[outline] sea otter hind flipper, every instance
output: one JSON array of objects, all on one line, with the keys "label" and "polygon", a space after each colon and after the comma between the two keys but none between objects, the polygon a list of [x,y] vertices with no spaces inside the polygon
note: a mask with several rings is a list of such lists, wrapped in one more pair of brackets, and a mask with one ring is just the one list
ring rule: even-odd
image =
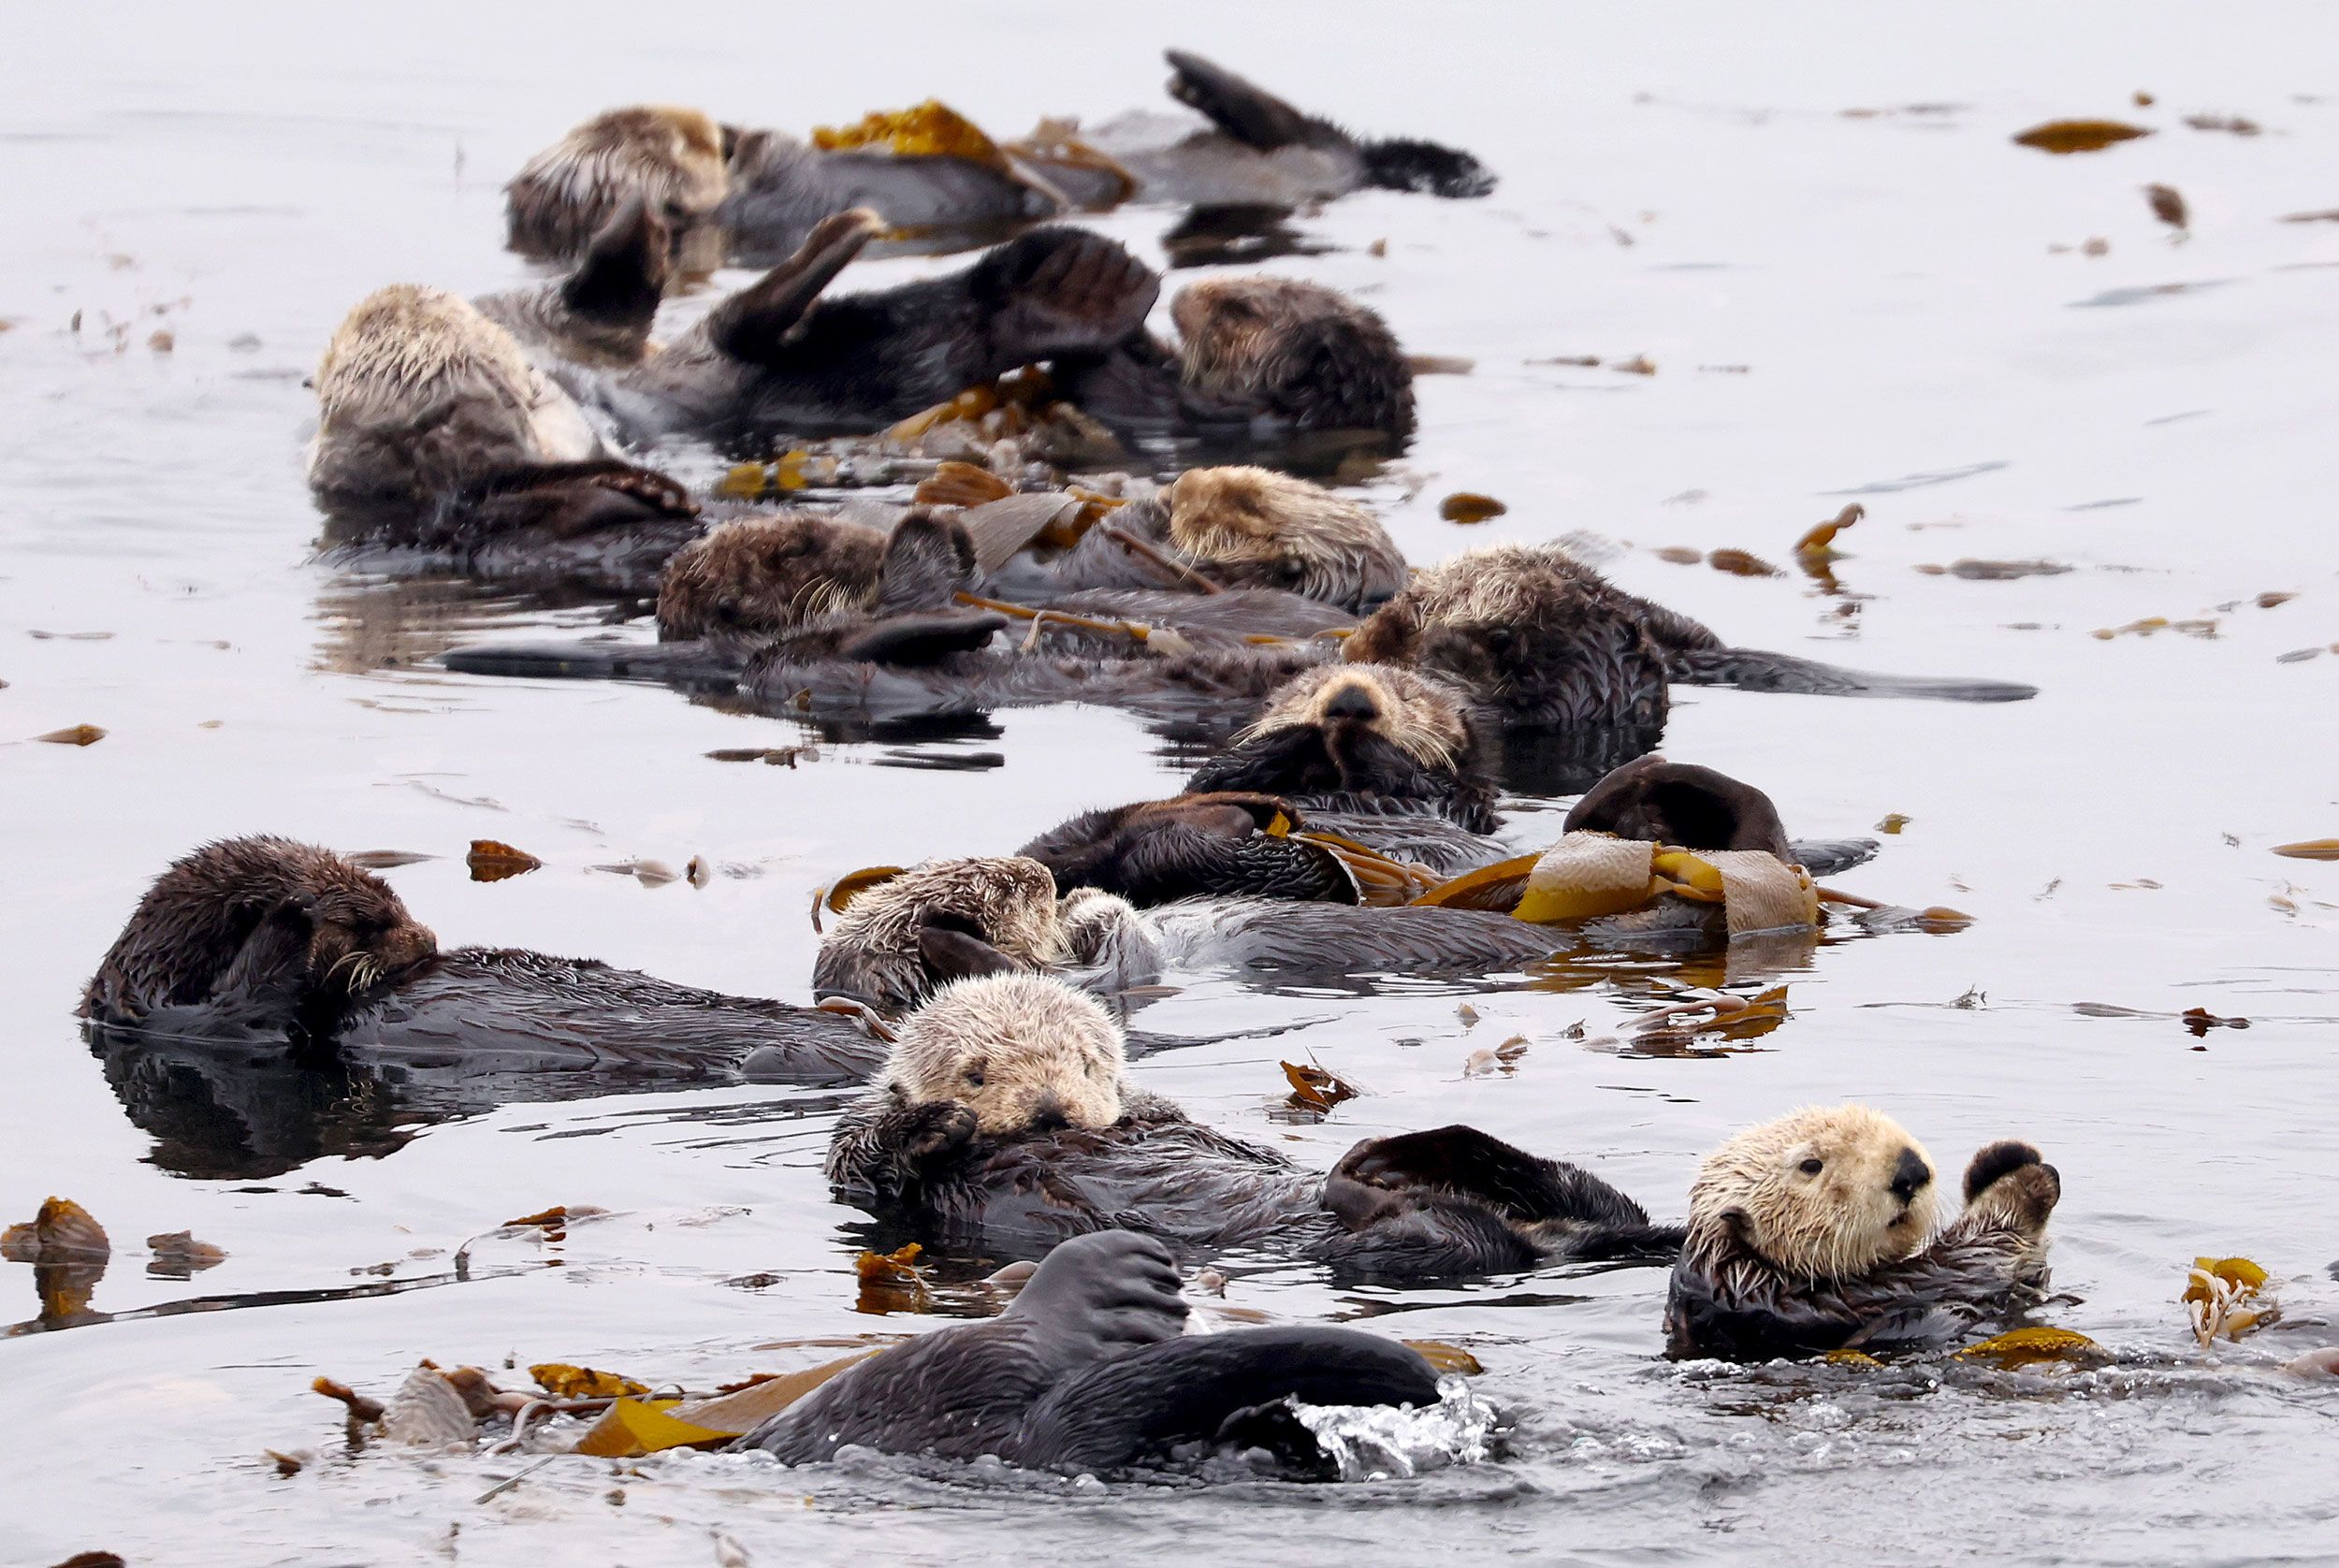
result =
[{"label": "sea otter hind flipper", "polygon": [[626,202],[594,235],[580,264],[559,286],[560,298],[571,311],[594,323],[622,329],[645,344],[672,272],[672,232],[669,225],[638,195]]},{"label": "sea otter hind flipper", "polygon": [[1492,194],[1498,177],[1471,153],[1414,138],[1366,141],[1360,147],[1368,183],[1376,188],[1434,196],[1450,199],[1478,198]]},{"label": "sea otter hind flipper", "polygon": [[699,508],[682,486],[657,471],[611,459],[590,459],[568,463],[518,464],[502,468],[470,486],[445,506],[443,532],[480,543],[530,531],[557,540],[575,539],[603,530],[697,517]]},{"label": "sea otter hind flipper", "polygon": [[[1025,1416],[1016,1455],[1024,1464],[1076,1471],[1118,1470],[1160,1458],[1181,1444],[1226,1441],[1239,1434],[1247,1446],[1258,1441],[1260,1423],[1249,1418],[1288,1398],[1317,1405],[1431,1407],[1438,1401],[1437,1374],[1418,1354],[1396,1341],[1353,1329],[1310,1326],[1286,1326],[1173,1339],[1102,1361],[1060,1382]],[[1311,1468],[1321,1466],[1322,1456],[1297,1424],[1275,1423],[1272,1442],[1296,1445],[1278,1458]]]},{"label": "sea otter hind flipper", "polygon": [[1519,1224],[1561,1222],[1629,1227],[1647,1225],[1647,1213],[1625,1195],[1576,1166],[1536,1156],[1471,1126],[1456,1125],[1359,1141],[1335,1167],[1334,1175],[1399,1192],[1415,1189],[1446,1194],[1488,1204]]},{"label": "sea otter hind flipper", "polygon": [[995,612],[944,612],[936,614],[892,616],[876,621],[844,640],[837,647],[838,657],[859,662],[905,666],[930,665],[952,654],[980,649],[1010,623],[1007,617]]},{"label": "sea otter hind flipper", "polygon": [[964,523],[920,507],[899,519],[888,540],[879,563],[876,608],[880,617],[946,607],[953,603],[955,594],[972,588],[979,575],[976,544]]},{"label": "sea otter hind flipper", "polygon": [[1724,686],[1749,690],[1850,697],[1911,698],[1974,703],[2001,703],[2027,700],[2039,694],[2035,686],[1978,678],[1922,676],[1862,671],[1759,649],[1724,648],[1676,650],[1668,658],[1670,678],[1681,684]]},{"label": "sea otter hind flipper", "polygon": [[1867,863],[1875,857],[1881,847],[1878,840],[1866,837],[1828,839],[1795,839],[1789,842],[1787,859],[1802,866],[1815,878],[1832,877]]},{"label": "sea otter hind flipper", "polygon": [[1029,231],[987,252],[963,275],[967,296],[983,313],[992,360],[999,373],[1036,361],[1107,352],[1140,333],[1160,292],[1160,275],[1117,241],[1088,230],[1050,225]]},{"label": "sea otter hind flipper", "polygon": [[782,361],[797,329],[820,294],[885,226],[879,215],[868,208],[857,208],[821,219],[792,255],[767,272],[761,280],[727,298],[708,315],[708,341],[724,355],[752,364],[772,365]]},{"label": "sea otter hind flipper", "polygon": [[1198,55],[1174,49],[1165,51],[1165,58],[1175,72],[1166,87],[1170,96],[1205,116],[1225,135],[1263,153],[1307,139],[1322,127],[1294,107],[1233,72]]}]

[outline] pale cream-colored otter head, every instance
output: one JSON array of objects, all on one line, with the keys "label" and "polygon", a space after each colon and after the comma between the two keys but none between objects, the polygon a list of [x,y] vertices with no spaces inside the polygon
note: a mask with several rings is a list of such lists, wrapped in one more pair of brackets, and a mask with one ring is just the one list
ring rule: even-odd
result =
[{"label": "pale cream-colored otter head", "polygon": [[553,146],[532,156],[506,186],[510,243],[535,254],[563,256],[578,251],[617,211],[636,196],[681,234],[709,214],[726,196],[730,186],[724,129],[701,110],[675,106],[636,106],[607,111],[578,125]]},{"label": "pale cream-colored otter head", "polygon": [[1378,735],[1429,769],[1451,767],[1470,762],[1475,743],[1459,696],[1442,683],[1402,667],[1372,663],[1331,664],[1304,672],[1272,693],[1263,716],[1237,738],[1238,743],[1284,729],[1309,728],[1324,731],[1342,725],[1354,725]]},{"label": "pale cream-colored otter head", "polygon": [[1850,1105],[1806,1109],[1739,1133],[1707,1157],[1691,1190],[1690,1228],[1693,1246],[1699,1234],[1724,1227],[1783,1273],[1810,1281],[1853,1277],[1915,1253],[1929,1241],[1940,1219],[1942,1198],[1932,1157],[1897,1123],[1867,1106]]},{"label": "pale cream-colored otter head", "polygon": [[1050,978],[1010,974],[959,980],[937,991],[902,1024],[879,1081],[888,1091],[909,1105],[952,1099],[970,1108],[982,1133],[997,1136],[1064,1127],[1100,1128],[1120,1120],[1126,1056],[1123,1030],[1107,1010],[1089,995]]},{"label": "pale cream-colored otter head", "polygon": [[808,512],[784,511],[776,515],[725,523],[674,555],[666,567],[656,608],[661,637],[682,640],[722,632],[755,634],[785,632],[838,611],[866,609],[876,602],[887,536],[874,528]]},{"label": "pale cream-colored otter head", "polygon": [[1405,585],[1407,569],[1402,554],[1371,510],[1307,481],[1258,467],[1232,466],[1186,470],[1163,493],[1168,514],[1167,540],[1213,580],[1225,586],[1275,588],[1355,609],[1376,604],[1398,592]]},{"label": "pale cream-colored otter head", "polygon": [[363,475],[342,475],[342,468],[487,468],[510,463],[582,461],[600,455],[601,443],[578,404],[533,366],[512,335],[458,295],[420,285],[396,284],[377,290],[350,311],[329,341],[312,381],[321,414],[311,458],[312,484],[356,483]]}]

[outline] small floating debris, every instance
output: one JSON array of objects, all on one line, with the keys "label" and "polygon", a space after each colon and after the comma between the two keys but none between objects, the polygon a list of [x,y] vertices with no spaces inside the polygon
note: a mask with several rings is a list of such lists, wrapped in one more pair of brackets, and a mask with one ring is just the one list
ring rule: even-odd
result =
[{"label": "small floating debris", "polygon": [[2066,1329],[2032,1326],[2010,1330],[1957,1351],[1954,1359],[1987,1363],[2000,1370],[2012,1370],[2046,1363],[2063,1363],[2077,1366],[2099,1363],[2110,1359],[2109,1353],[2088,1336]]},{"label": "small floating debris", "polygon": [[2262,134],[2262,128],[2258,123],[2238,115],[2196,114],[2184,117],[2184,123],[2196,130],[2206,132],[2220,132],[2245,138],[2253,138]]},{"label": "small floating debris", "polygon": [[931,1307],[932,1294],[922,1270],[914,1262],[923,1251],[921,1243],[911,1242],[887,1255],[864,1250],[857,1257],[855,1267],[860,1287],[855,1311],[881,1315],[896,1311],[925,1312]]},{"label": "small floating debris", "polygon": [[493,882],[526,874],[541,867],[544,863],[534,856],[503,842],[488,839],[472,840],[466,861],[472,881]]},{"label": "small floating debris", "polygon": [[2188,211],[2184,198],[2175,188],[2162,183],[2152,183],[2143,187],[2148,204],[2156,218],[2180,231],[2186,231],[2188,225]]},{"label": "small floating debris", "polygon": [[2300,841],[2274,847],[2272,852],[2291,858],[2323,861],[2339,861],[2339,838],[2319,839]]},{"label": "small floating debris", "polygon": [[2065,574],[2074,570],[2068,565],[2043,559],[2004,560],[1962,558],[1945,565],[1927,563],[1918,565],[1914,570],[1928,575],[1947,575],[1971,581],[2014,580],[2027,577]]},{"label": "small floating debris", "polygon": [[1644,355],[1636,355],[1630,359],[1614,363],[1607,368],[1617,372],[1649,376],[1657,374],[1657,365]]},{"label": "small floating debris", "polygon": [[2058,155],[2097,152],[2124,141],[2151,136],[2152,130],[2101,118],[2050,121],[2012,136],[2013,143]]},{"label": "small floating debris", "polygon": [[1473,1053],[1464,1063],[1463,1077],[1474,1078],[1493,1075],[1510,1076],[1515,1073],[1517,1065],[1527,1053],[1530,1042],[1525,1035],[1514,1035],[1496,1047],[1481,1049]]},{"label": "small floating debris", "polygon": [[81,723],[32,737],[37,742],[83,748],[93,745],[106,737],[109,732],[103,728],[93,724]]},{"label": "small floating debris", "polygon": [[1837,536],[1864,518],[1867,510],[1860,502],[1846,503],[1835,517],[1814,526],[1796,541],[1794,550],[1798,557],[1812,554],[1823,554],[1830,559],[1838,553],[1832,548]]},{"label": "small floating debris", "polygon": [[146,1239],[151,1256],[146,1272],[152,1276],[182,1280],[225,1262],[228,1255],[221,1247],[194,1239],[190,1231],[153,1234]]},{"label": "small floating debris", "polygon": [[1335,1074],[1319,1067],[1285,1061],[1279,1064],[1292,1088],[1286,1103],[1293,1110],[1321,1117],[1341,1103],[1359,1096],[1359,1090]]},{"label": "small floating debris", "polygon": [[2205,1350],[2219,1336],[2232,1342],[2279,1317],[2281,1309],[2266,1287],[2269,1278],[2266,1269],[2245,1257],[2214,1258],[2197,1257],[2187,1275],[2187,1283],[2182,1297],[2199,1344]]},{"label": "small floating debris", "polygon": [[1458,524],[1477,524],[1504,515],[1509,510],[1506,504],[1490,496],[1474,492],[1456,492],[1446,496],[1440,503],[1439,514],[1444,520]]},{"label": "small floating debris", "polygon": [[1786,575],[1782,570],[1743,549],[1726,547],[1713,550],[1706,557],[1708,565],[1717,570],[1742,576],[1756,577],[1771,577]]}]

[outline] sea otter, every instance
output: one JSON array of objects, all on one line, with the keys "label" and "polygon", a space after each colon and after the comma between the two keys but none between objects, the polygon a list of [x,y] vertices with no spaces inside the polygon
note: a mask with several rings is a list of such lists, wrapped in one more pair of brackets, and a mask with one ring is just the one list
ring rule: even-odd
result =
[{"label": "sea otter", "polygon": [[675,242],[696,270],[720,262],[720,246],[710,255],[696,254],[690,238],[705,225],[731,189],[728,164],[734,135],[698,109],[670,106],[637,106],[604,111],[569,132],[559,142],[530,158],[505,187],[509,247],[530,256],[563,261],[574,255],[613,215],[632,204],[656,215],[670,228]]},{"label": "sea otter", "polygon": [[1935,1343],[1956,1338],[1978,1322],[2006,1317],[2041,1300],[2047,1280],[2045,1227],[2061,1192],[2058,1173],[2028,1144],[2003,1140],[1983,1148],[1966,1168],[1963,1212],[1936,1232],[1944,1204],[1931,1156],[1895,1122],[1864,1106],[1807,1109],[1735,1136],[1706,1159],[1693,1186],[1687,1239],[1671,1282],[1666,1315],[1668,1355],[1747,1360],[1799,1357],[1852,1347],[1868,1350]]},{"label": "sea otter", "polygon": [[1228,895],[1357,904],[1398,903],[1430,884],[1416,872],[1362,847],[1309,831],[1314,820],[1282,797],[1252,791],[1213,791],[1082,813],[1025,844],[1017,853],[1046,865],[1059,889],[1094,888],[1120,896],[1140,908],[1187,899]]},{"label": "sea otter", "polygon": [[1248,80],[1193,53],[1172,50],[1164,52],[1174,72],[1168,87],[1170,95],[1210,120],[1210,130],[1140,112],[1105,122],[1086,133],[1083,139],[1125,167],[1139,181],[1138,199],[1203,207],[1242,206],[1298,207],[1368,187],[1416,192],[1451,198],[1483,197],[1493,190],[1496,177],[1469,153],[1416,139],[1363,140],[1321,118],[1302,113]]},{"label": "sea otter", "polygon": [[100,1033],[110,1027],[232,1042],[289,1041],[368,1068],[447,1068],[492,1076],[566,1075],[606,1089],[707,1078],[838,1084],[861,1082],[882,1053],[856,1020],[840,1012],[686,987],[591,961],[564,959],[519,950],[442,949],[384,880],[330,850],[265,835],[210,843],[172,864],[147,892],[84,990],[80,1011]]},{"label": "sea otter", "polygon": [[1106,1230],[1069,1239],[1048,1253],[1009,1308],[996,1319],[939,1328],[861,1361],[739,1440],[738,1448],[763,1450],[791,1464],[825,1460],[845,1445],[959,1460],[990,1456],[1026,1467],[1094,1473],[1188,1462],[1216,1450],[1234,1449],[1281,1474],[1325,1474],[1325,1458],[1284,1406],[1290,1399],[1319,1405],[1431,1405],[1438,1400],[1437,1375],[1417,1354],[1397,1342],[1348,1328],[1295,1325],[1187,1336],[1174,1260],[1158,1239],[1123,1230]]},{"label": "sea otter", "polygon": [[1373,614],[1343,646],[1346,660],[1401,664],[1441,676],[1470,693],[1494,721],[1513,729],[1656,734],[1667,716],[1669,681],[1837,695],[1918,696],[1990,703],[2035,696],[2035,688],[2004,683],[1867,674],[1767,652],[1727,647],[1714,632],[1691,618],[1618,588],[1559,544],[1504,544],[1476,549],[1416,573],[1405,588]]},{"label": "sea otter", "polygon": [[1142,1229],[1191,1251],[1265,1246],[1329,1261],[1344,1271],[1398,1278],[1519,1270],[1560,1259],[1671,1257],[1680,1243],[1680,1230],[1650,1225],[1638,1204],[1577,1167],[1538,1158],[1464,1126],[1360,1142],[1326,1176],[1303,1169],[1281,1154],[1191,1123],[1173,1103],[1129,1084],[1122,1029],[1095,999],[1043,976],[1010,974],[954,982],[907,1019],[867,1099],[838,1118],[825,1169],[838,1195],[923,1236],[965,1242],[993,1253],[1042,1249],[1068,1236],[1114,1227]]},{"label": "sea otter", "polygon": [[1416,860],[1449,876],[1502,857],[1502,846],[1486,836],[1501,826],[1494,806],[1499,739],[1465,695],[1435,676],[1391,665],[1354,661],[1304,671],[1270,696],[1265,713],[1187,779],[1186,791],[1253,791],[1279,794],[1329,829],[1358,837],[1399,860]]}]

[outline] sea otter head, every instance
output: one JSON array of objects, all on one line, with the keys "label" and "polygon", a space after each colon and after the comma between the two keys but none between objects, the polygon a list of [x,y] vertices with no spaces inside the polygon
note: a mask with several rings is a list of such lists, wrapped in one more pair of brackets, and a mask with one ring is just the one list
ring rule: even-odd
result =
[{"label": "sea otter head", "polygon": [[564,258],[578,253],[628,202],[638,201],[680,237],[707,219],[728,193],[730,133],[700,110],[672,106],[636,106],[607,111],[574,128],[559,142],[531,158],[506,186],[510,245],[529,254]]},{"label": "sea otter head", "polygon": [[332,336],[312,382],[319,405],[319,428],[311,454],[310,481],[323,495],[380,493],[403,486],[428,488],[512,466],[587,460],[602,454],[601,443],[578,405],[559,386],[536,370],[513,336],[462,298],[434,288],[400,283],[379,289],[354,307]]},{"label": "sea otter head", "polygon": [[1366,508],[1306,481],[1257,467],[1235,466],[1187,470],[1166,490],[1166,542],[1221,586],[1278,588],[1357,610],[1371,608],[1395,594],[1406,581],[1406,561],[1376,517]]},{"label": "sea otter head", "polygon": [[673,641],[719,633],[766,634],[786,632],[838,610],[867,609],[875,601],[886,538],[879,530],[809,512],[791,511],[722,524],[674,555],[665,570],[656,608],[661,636]]},{"label": "sea otter head", "polygon": [[1184,287],[1172,301],[1171,312],[1181,337],[1181,370],[1185,391],[1206,402],[1283,419],[1299,430],[1365,430],[1401,438],[1412,434],[1416,416],[1410,368],[1393,335],[1377,313],[1322,285],[1281,278],[1211,279]]},{"label": "sea otter head", "polygon": [[1369,617],[1343,646],[1345,660],[1402,664],[1443,677],[1515,723],[1553,726],[1662,721],[1665,705],[1663,653],[1650,639],[1632,601],[1561,546],[1505,544],[1475,549],[1416,573],[1402,591]]},{"label": "sea otter head", "polygon": [[1352,748],[1358,737],[1371,736],[1397,749],[1425,770],[1453,770],[1477,764],[1480,743],[1458,693],[1439,681],[1397,665],[1359,662],[1329,665],[1304,672],[1271,694],[1265,713],[1239,740],[1308,729],[1324,737],[1326,754],[1338,756]]},{"label": "sea otter head", "polygon": [[1024,857],[981,857],[926,862],[879,880],[851,897],[815,957],[814,985],[821,992],[850,995],[884,1007],[909,1007],[948,980],[995,973],[1037,970],[1063,962],[1067,951],[1055,884],[1047,867]]},{"label": "sea otter head", "polygon": [[257,1000],[313,1017],[330,1012],[434,954],[435,935],[414,920],[397,894],[384,881],[334,852],[278,837],[254,836],[212,843],[175,862],[148,891],[84,994],[83,1014],[102,1018],[134,1018],[160,1006]]},{"label": "sea otter head", "polygon": [[1789,840],[1774,803],[1761,790],[1707,767],[1672,762],[1654,751],[1613,769],[1591,787],[1567,813],[1562,832],[1591,831],[1693,849],[1767,851],[1784,862],[1793,859]]},{"label": "sea otter head", "polygon": [[1867,1107],[1849,1104],[1831,1108],[1809,1108],[1740,1133],[1707,1157],[1691,1190],[1691,1245],[1703,1239],[1732,1238],[1787,1275],[1813,1282],[1852,1277],[1911,1255],[1928,1241],[1939,1221],[1942,1202],[1932,1158],[1896,1122]]},{"label": "sea otter head", "polygon": [[937,991],[902,1024],[879,1082],[907,1104],[955,1099],[974,1111],[979,1130],[995,1137],[1068,1127],[1098,1128],[1120,1120],[1126,1056],[1122,1028],[1097,1000],[1059,981],[1035,975],[1006,974],[956,981]]}]

